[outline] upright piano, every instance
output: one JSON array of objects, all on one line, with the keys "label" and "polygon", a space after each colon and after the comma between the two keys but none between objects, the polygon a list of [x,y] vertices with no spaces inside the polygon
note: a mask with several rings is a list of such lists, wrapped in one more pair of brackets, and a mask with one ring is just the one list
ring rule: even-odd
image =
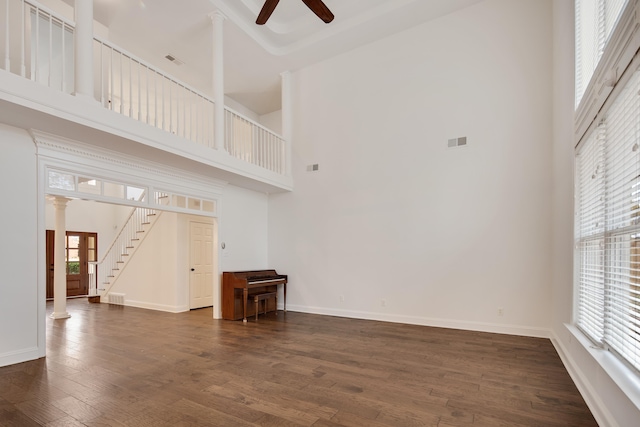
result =
[{"label": "upright piano", "polygon": [[[246,323],[247,316],[255,315],[255,307],[251,304],[246,304],[250,297],[253,301],[253,295],[273,292],[277,292],[277,286],[282,284],[284,299],[284,311],[286,311],[286,289],[288,276],[279,274],[274,270],[257,270],[253,271],[223,272],[222,285],[222,319],[233,320],[243,319]],[[275,298],[265,302],[268,311],[273,311],[277,310]]]}]

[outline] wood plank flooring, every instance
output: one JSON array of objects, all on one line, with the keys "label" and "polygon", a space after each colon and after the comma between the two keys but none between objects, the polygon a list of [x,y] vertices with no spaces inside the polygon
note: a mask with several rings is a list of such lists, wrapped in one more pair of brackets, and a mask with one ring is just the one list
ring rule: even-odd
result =
[{"label": "wood plank flooring", "polygon": [[256,324],[212,319],[211,308],[177,315],[105,304],[89,304],[85,299],[69,300],[70,320],[47,320],[47,358],[0,369],[0,426],[312,426],[319,427],[352,426],[381,427],[446,426],[597,426],[549,340],[339,318],[290,312],[261,316]]}]

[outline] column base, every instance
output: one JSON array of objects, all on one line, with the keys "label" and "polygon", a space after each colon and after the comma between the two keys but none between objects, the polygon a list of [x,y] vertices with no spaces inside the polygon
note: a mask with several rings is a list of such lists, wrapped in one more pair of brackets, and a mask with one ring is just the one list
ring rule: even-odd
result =
[{"label": "column base", "polygon": [[62,313],[57,312],[53,312],[49,317],[52,319],[64,319],[69,318],[72,316],[67,312],[60,312]]}]

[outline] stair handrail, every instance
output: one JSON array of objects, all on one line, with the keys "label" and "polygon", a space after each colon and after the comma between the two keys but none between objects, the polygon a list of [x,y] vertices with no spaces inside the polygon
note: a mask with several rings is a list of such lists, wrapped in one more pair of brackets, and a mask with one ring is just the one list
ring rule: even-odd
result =
[{"label": "stair handrail", "polygon": [[[96,270],[93,276],[93,288],[89,294],[100,295],[100,284],[106,284],[107,274],[116,270],[118,263],[123,262],[122,257],[129,254],[122,253],[124,249],[128,249],[128,246],[121,246],[132,242],[123,242],[125,236],[132,241],[136,233],[143,230],[143,219],[156,212],[154,209],[145,207],[134,207],[116,236],[100,261],[96,262]],[[147,192],[144,189],[136,201],[143,201]],[[120,247],[121,254],[114,254],[114,251]],[[137,222],[133,218],[138,217]]]},{"label": "stair handrail", "polygon": [[[135,213],[138,207],[134,207],[131,211],[129,215],[123,225],[116,236],[113,240],[110,246],[104,254],[101,260],[96,263],[98,265],[104,262],[107,256],[113,248],[117,242],[127,225]],[[146,188],[142,193],[140,197],[135,201],[142,201],[146,194]]]}]

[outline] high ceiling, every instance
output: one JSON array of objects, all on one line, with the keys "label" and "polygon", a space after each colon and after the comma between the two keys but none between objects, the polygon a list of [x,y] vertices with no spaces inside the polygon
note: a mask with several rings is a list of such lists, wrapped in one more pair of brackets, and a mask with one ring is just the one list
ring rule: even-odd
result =
[{"label": "high ceiling", "polygon": [[[96,20],[108,28],[110,40],[150,63],[161,66],[176,77],[206,92],[210,92],[211,82],[212,23],[209,15],[217,9],[229,18],[225,22],[225,93],[260,115],[280,109],[280,73],[286,70],[293,70],[348,51],[354,48],[471,5],[482,0],[323,0],[336,16],[332,23],[326,24],[319,19],[299,0],[281,0],[267,25],[257,26],[255,20],[263,4],[263,0],[94,0],[94,13]],[[163,58],[170,53],[185,64],[177,66]],[[64,0],[72,6],[75,0]]]}]

